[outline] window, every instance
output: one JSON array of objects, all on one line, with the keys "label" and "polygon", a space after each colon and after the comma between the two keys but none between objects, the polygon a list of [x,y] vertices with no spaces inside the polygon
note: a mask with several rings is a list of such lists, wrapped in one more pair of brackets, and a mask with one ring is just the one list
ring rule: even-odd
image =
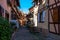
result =
[{"label": "window", "polygon": [[0,5],[0,16],[2,16],[1,8],[2,8]]},{"label": "window", "polygon": [[29,15],[31,19],[33,17],[33,13],[31,13]]},{"label": "window", "polygon": [[15,15],[13,11],[11,11],[11,18],[12,20],[16,20],[16,13]]},{"label": "window", "polygon": [[38,14],[38,22],[44,23],[43,22],[45,21],[44,16],[45,18],[45,11],[42,11],[42,12]]},{"label": "window", "polygon": [[1,17],[3,12],[4,14],[4,10],[0,4],[0,15]]},{"label": "window", "polygon": [[56,7],[53,9],[53,22],[58,23],[60,23],[60,6]]},{"label": "window", "polygon": [[58,8],[57,7],[53,9],[53,22],[58,22]]},{"label": "window", "polygon": [[10,5],[10,0],[7,0],[7,5],[9,5],[10,7],[11,3]]},{"label": "window", "polygon": [[9,19],[9,14],[5,9],[5,16],[7,17],[5,17],[8,21]]}]

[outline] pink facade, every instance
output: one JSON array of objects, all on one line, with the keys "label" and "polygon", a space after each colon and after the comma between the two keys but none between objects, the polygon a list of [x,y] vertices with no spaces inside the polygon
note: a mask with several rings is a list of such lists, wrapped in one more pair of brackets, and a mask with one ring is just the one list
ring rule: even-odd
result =
[{"label": "pink facade", "polygon": [[7,10],[9,17],[9,21],[10,19],[11,8],[7,5],[7,0],[0,0],[0,5],[4,10],[3,9],[4,13],[3,11],[2,15],[5,19],[6,17],[6,12]]},{"label": "pink facade", "polygon": [[7,0],[0,0],[0,5],[6,10],[10,13],[10,8],[7,4]]}]

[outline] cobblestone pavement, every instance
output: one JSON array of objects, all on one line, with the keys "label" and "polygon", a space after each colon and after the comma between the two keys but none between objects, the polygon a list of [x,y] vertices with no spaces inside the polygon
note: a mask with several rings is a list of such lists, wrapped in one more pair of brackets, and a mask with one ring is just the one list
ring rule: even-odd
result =
[{"label": "cobblestone pavement", "polygon": [[41,33],[30,33],[29,30],[28,30],[25,28],[20,28],[16,33],[15,31],[13,38],[12,36],[12,40],[60,40],[60,36],[58,35],[52,34],[50,33],[45,36]]}]

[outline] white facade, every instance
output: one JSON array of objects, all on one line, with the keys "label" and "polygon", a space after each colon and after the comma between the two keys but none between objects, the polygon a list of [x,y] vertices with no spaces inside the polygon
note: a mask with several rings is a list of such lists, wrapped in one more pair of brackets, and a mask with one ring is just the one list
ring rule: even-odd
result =
[{"label": "white facade", "polygon": [[38,7],[37,4],[34,8],[34,12],[33,16],[34,26],[37,27],[37,17],[38,11]]}]

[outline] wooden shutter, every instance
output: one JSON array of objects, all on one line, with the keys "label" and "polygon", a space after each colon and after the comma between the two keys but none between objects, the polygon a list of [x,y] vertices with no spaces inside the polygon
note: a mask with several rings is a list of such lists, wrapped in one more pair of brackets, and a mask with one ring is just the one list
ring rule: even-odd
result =
[{"label": "wooden shutter", "polygon": [[54,8],[53,11],[53,22],[58,22],[58,8]]}]

